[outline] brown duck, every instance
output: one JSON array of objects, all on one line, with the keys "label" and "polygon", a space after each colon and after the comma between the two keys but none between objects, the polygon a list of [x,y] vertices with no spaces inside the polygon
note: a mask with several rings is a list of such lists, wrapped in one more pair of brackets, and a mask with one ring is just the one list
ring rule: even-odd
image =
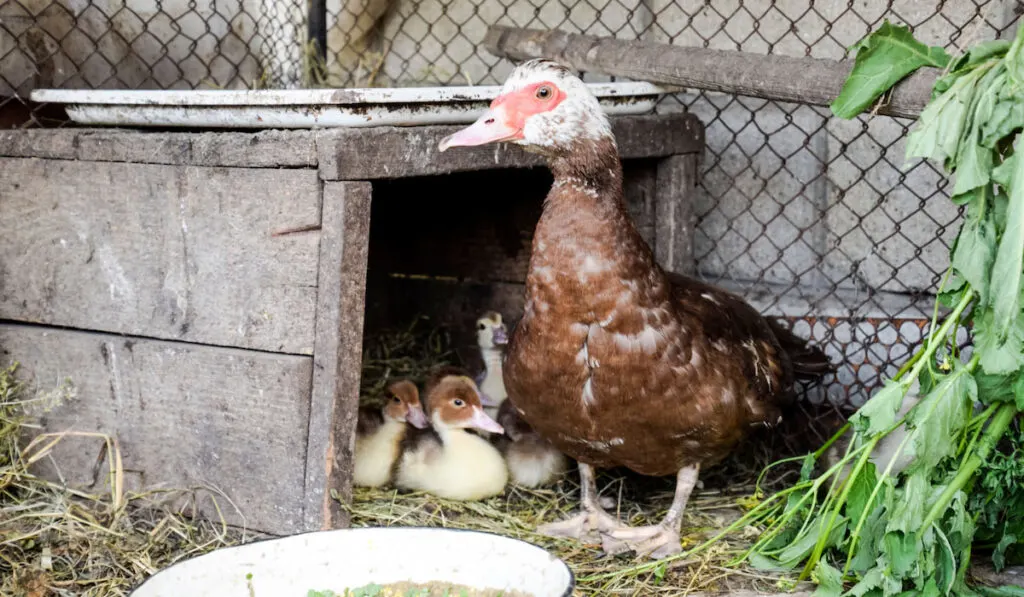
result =
[{"label": "brown duck", "polygon": [[[629,217],[623,201],[622,168],[609,121],[585,84],[564,67],[551,61],[531,60],[516,67],[489,109],[477,122],[441,141],[440,149],[506,141],[544,155],[555,178],[535,231],[527,280],[524,315],[511,336],[504,365],[504,381],[510,400],[529,425],[580,464],[582,512],[568,519],[540,527],[543,534],[581,538],[599,533],[607,553],[630,550],[659,557],[680,551],[681,516],[701,467],[721,461],[754,427],[777,425],[795,377],[814,378],[832,369],[825,355],[728,292],[661,269]],[[623,525],[599,506],[593,468],[623,466],[645,475],[677,477],[674,502],[661,524],[632,528]]]}]

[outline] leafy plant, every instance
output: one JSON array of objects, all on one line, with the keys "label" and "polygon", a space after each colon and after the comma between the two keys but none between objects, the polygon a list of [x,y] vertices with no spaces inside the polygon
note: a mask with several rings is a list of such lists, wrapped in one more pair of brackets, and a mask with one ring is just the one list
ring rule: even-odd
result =
[{"label": "leafy plant", "polygon": [[[976,543],[992,549],[997,568],[1020,550],[1024,521],[1009,512],[1024,512],[1024,463],[1020,458],[1021,438],[1009,433],[1024,403],[1024,158],[1019,158],[1024,111],[1024,28],[1018,29],[1015,41],[982,42],[956,58],[915,40],[909,29],[887,23],[856,45],[856,63],[832,110],[838,116],[852,119],[903,78],[923,66],[944,69],[907,142],[907,159],[926,158],[939,163],[955,180],[951,199],[967,212],[951,253],[951,264],[938,296],[949,311],[939,323],[938,303],[927,340],[899,372],[851,418],[850,423],[815,454],[807,456],[799,482],[764,501],[745,516],[745,523],[764,523],[764,534],[741,559],[761,569],[794,570],[818,583],[817,597],[866,597],[976,595],[966,584],[966,570]],[[853,433],[844,457],[815,477],[816,460],[844,433]],[[888,462],[873,462],[873,450],[883,437],[898,432],[899,447]],[[904,417],[898,416],[903,400],[916,381],[921,399]],[[973,351],[961,353],[955,341],[959,328],[972,329]],[[900,472],[893,467],[903,452],[915,458]],[[999,442],[1009,444],[1006,453],[996,449]]]}]

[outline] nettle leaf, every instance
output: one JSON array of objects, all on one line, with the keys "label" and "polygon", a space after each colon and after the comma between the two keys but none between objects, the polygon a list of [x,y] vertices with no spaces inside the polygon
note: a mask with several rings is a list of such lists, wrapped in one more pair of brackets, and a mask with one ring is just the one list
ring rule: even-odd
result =
[{"label": "nettle leaf", "polygon": [[1005,337],[1001,337],[999,331],[994,322],[994,311],[986,309],[974,317],[973,326],[974,349],[979,352],[979,362],[984,373],[992,375],[1006,375],[1014,373],[1024,366],[1024,314],[1019,314],[1015,323]]},{"label": "nettle leaf", "polygon": [[908,27],[893,25],[886,20],[881,27],[864,38],[851,49],[856,51],[855,64],[840,93],[830,107],[837,117],[849,119],[861,113],[883,94],[905,77],[923,66],[946,68],[951,58],[942,47],[929,47],[914,38]]},{"label": "nettle leaf", "polygon": [[[851,569],[863,574],[874,565],[880,551],[885,532],[887,509],[882,505],[878,505],[869,515],[861,529],[861,536],[850,564]],[[890,482],[888,489],[892,487]]]},{"label": "nettle leaf", "polygon": [[977,398],[977,384],[964,366],[953,360],[953,371],[949,374],[941,377],[936,385],[908,415],[908,425],[911,429],[908,440],[909,451],[915,458],[911,468],[916,469],[931,470],[943,459],[956,453],[957,446],[954,439],[970,421],[972,405]]},{"label": "nettle leaf", "polygon": [[980,144],[981,134],[981,125],[992,117],[999,91],[1005,82],[1006,78],[1005,69],[1000,65],[978,68],[985,71],[973,94],[967,112],[969,120],[972,124],[966,129],[957,149],[955,173],[956,177],[952,195],[959,195],[988,184],[995,161],[995,151]]},{"label": "nettle leaf", "polygon": [[905,533],[913,533],[920,530],[927,508],[931,491],[931,486],[928,480],[927,471],[918,471],[908,476],[903,487],[896,490],[896,499],[886,527],[887,532],[901,531]]},{"label": "nettle leaf", "polygon": [[851,486],[846,505],[846,514],[853,526],[857,525],[868,507],[868,500],[877,482],[877,477],[875,465],[869,461],[851,482]]},{"label": "nettle leaf", "polygon": [[885,534],[883,544],[884,548],[883,552],[888,561],[893,573],[900,576],[905,576],[909,574],[917,562],[920,548],[920,544],[916,534],[897,531]]},{"label": "nettle leaf", "polygon": [[832,566],[823,558],[817,562],[812,578],[817,582],[817,589],[812,593],[812,597],[839,597],[843,592],[843,579],[842,574],[839,570]]},{"label": "nettle leaf", "polygon": [[956,578],[956,564],[954,554],[951,546],[945,534],[936,526],[934,530],[936,534],[936,572],[935,579],[941,593],[948,594]]},{"label": "nettle leaf", "polygon": [[951,258],[951,265],[972,287],[978,293],[982,304],[986,303],[989,295],[989,277],[996,250],[996,232],[994,223],[987,208],[987,189],[982,188],[975,193],[968,207],[966,219],[955,242]]},{"label": "nettle leaf", "polygon": [[985,72],[974,71],[955,80],[943,94],[929,103],[922,112],[908,136],[905,156],[908,161],[914,158],[928,158],[940,163],[948,168],[948,160],[957,155],[969,108],[975,93],[977,83]]},{"label": "nettle leaf", "polygon": [[991,117],[986,121],[981,123],[981,136],[980,143],[984,146],[992,149],[996,148],[998,143],[1024,127],[1024,95],[1008,86],[1000,92]]},{"label": "nettle leaf", "polygon": [[878,588],[882,587],[883,577],[882,568],[876,566],[866,573],[857,584],[850,589],[849,594],[855,597],[863,597]]},{"label": "nettle leaf", "polygon": [[1016,154],[1012,152],[1009,156],[1005,157],[1001,163],[992,170],[992,181],[1009,190],[1013,173],[1017,166]]},{"label": "nettle leaf", "polygon": [[1018,369],[1010,374],[990,374],[980,371],[975,371],[974,376],[977,384],[979,400],[984,404],[991,404],[995,402],[1016,402],[1016,396],[1015,385],[1021,382],[1021,373]]},{"label": "nettle leaf", "polygon": [[951,73],[961,72],[974,67],[990,59],[995,59],[1002,58],[1011,46],[1011,42],[1007,40],[991,40],[981,42],[973,46],[969,49],[960,57],[955,60],[950,68]]},{"label": "nettle leaf", "polygon": [[[805,560],[810,554],[818,541],[820,536],[829,520],[829,517],[822,517],[816,525],[812,523],[805,533],[779,553],[777,558],[782,567],[786,569],[792,569]],[[825,546],[826,548],[838,545],[844,536],[848,525],[848,520],[840,515],[829,531]]]},{"label": "nettle leaf", "polygon": [[887,430],[896,423],[896,415],[902,403],[907,387],[902,383],[887,379],[882,389],[869,399],[850,419],[852,425],[854,429],[870,437]]},{"label": "nettle leaf", "polygon": [[[994,313],[994,324],[1001,339],[1006,337],[1015,321],[1019,318],[1021,309],[1022,271],[1024,264],[1024,160],[1016,159],[1009,185],[1009,202],[1006,220],[1006,226],[1000,241],[992,271],[992,279],[1000,281],[993,294],[992,304]],[[1019,139],[1015,153],[1019,154]]]}]

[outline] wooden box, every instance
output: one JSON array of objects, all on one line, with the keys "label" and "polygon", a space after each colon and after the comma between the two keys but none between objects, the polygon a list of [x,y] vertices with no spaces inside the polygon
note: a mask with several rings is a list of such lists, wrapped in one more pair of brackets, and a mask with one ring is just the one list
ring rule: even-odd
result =
[{"label": "wooden box", "polygon": [[[220,505],[229,522],[276,535],[348,524],[331,491],[348,500],[364,321],[373,329],[418,311],[469,333],[480,309],[499,308],[513,320],[520,315],[530,236],[551,179],[539,158],[510,145],[436,152],[438,141],[459,126],[244,133],[71,129],[0,131],[0,355],[22,363],[21,375],[39,394],[62,398],[40,415],[44,430],[102,432],[118,438],[130,489],[208,486],[220,491]],[[692,198],[704,131],[695,116],[681,114],[616,118],[614,127],[625,165],[629,208],[663,265],[683,272],[692,266]],[[76,486],[90,486],[101,447],[97,440],[68,436],[43,473]]]}]

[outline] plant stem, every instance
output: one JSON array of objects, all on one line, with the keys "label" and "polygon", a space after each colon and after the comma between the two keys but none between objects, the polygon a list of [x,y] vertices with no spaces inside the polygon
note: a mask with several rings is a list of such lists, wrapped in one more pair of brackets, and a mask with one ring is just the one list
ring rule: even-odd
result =
[{"label": "plant stem", "polygon": [[974,474],[986,460],[989,454],[1019,412],[1014,404],[1007,403],[1002,405],[992,418],[989,426],[980,440],[976,452],[968,458],[953,480],[944,490],[930,509],[924,520],[921,528],[926,529],[940,518],[944,513],[956,494],[972,479]]}]

